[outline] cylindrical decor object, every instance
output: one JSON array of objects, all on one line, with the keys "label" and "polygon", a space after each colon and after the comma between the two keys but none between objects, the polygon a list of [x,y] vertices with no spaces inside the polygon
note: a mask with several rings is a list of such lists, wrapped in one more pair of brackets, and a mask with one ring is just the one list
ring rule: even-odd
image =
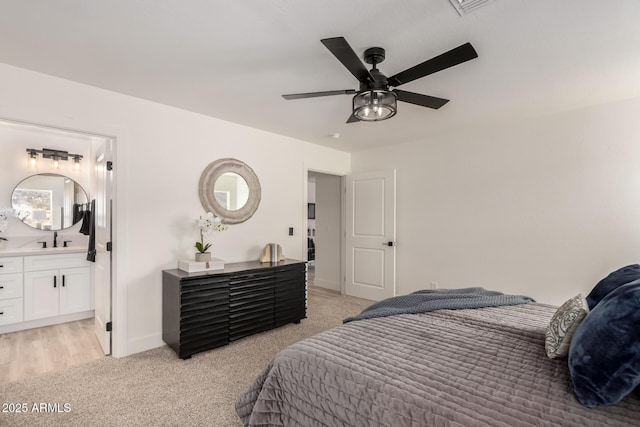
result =
[{"label": "cylindrical decor object", "polygon": [[278,248],[279,250],[279,245],[274,243],[270,243],[269,245],[270,249],[270,261],[271,263],[275,263],[279,262],[279,257],[280,259]]}]

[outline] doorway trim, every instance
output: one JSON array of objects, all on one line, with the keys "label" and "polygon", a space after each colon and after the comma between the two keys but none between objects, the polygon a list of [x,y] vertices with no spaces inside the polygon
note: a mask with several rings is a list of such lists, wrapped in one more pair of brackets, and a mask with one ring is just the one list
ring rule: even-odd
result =
[{"label": "doorway trim", "polygon": [[340,249],[341,254],[340,259],[340,293],[345,294],[345,242],[345,192],[346,174],[338,173],[334,171],[312,168],[308,168],[306,164],[303,164],[303,199],[302,203],[303,221],[302,220],[304,237],[302,240],[302,253],[306,261],[308,250],[307,232],[309,225],[307,216],[308,190],[308,181],[309,173],[317,173],[334,176],[340,178],[340,201],[341,205],[340,210]]}]

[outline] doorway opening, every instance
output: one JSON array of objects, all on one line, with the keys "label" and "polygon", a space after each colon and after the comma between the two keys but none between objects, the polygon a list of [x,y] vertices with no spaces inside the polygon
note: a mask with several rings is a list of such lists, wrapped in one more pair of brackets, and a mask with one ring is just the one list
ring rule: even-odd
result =
[{"label": "doorway opening", "polygon": [[309,285],[315,288],[336,293],[342,293],[342,260],[343,248],[342,229],[343,217],[342,200],[343,178],[340,176],[312,171],[307,172],[307,252]]},{"label": "doorway opening", "polygon": [[[88,362],[110,354],[110,335],[108,349],[100,345],[94,326],[98,305],[111,312],[112,283],[109,276],[107,301],[94,287],[96,282],[96,264],[87,261],[91,236],[80,230],[89,225],[89,208],[91,200],[98,198],[95,170],[95,155],[102,146],[114,147],[116,138],[87,132],[16,120],[0,118],[0,146],[3,154],[0,158],[0,168],[5,178],[0,184],[0,208],[8,208],[12,215],[2,233],[0,243],[0,258],[15,260],[16,269],[9,274],[0,273],[0,281],[7,280],[12,283],[13,293],[2,293],[6,288],[0,286],[0,306],[8,306],[13,310],[11,318],[0,322],[0,378],[0,383],[6,383]],[[14,189],[18,182],[33,176],[51,180],[58,177],[79,184],[75,191],[60,190],[60,206],[38,209],[38,221],[24,221],[25,215],[21,215],[11,208]],[[27,161],[28,149],[37,150],[49,149],[81,155],[80,167],[72,161],[64,161],[54,164],[50,159],[40,158],[38,164],[29,168]],[[113,200],[113,189],[109,188],[108,193],[103,193],[102,207]],[[50,288],[49,282],[53,283],[52,297],[43,297],[39,289]],[[112,271],[111,251],[102,265]],[[86,200],[67,199],[73,195],[86,193]],[[57,228],[55,220],[58,216],[73,220],[68,224],[62,220]],[[39,267],[35,260],[43,261],[47,257],[46,267]],[[111,219],[107,216],[109,236],[111,236]],[[42,249],[42,241],[47,243],[46,253]],[[55,196],[57,190],[51,190]]]}]

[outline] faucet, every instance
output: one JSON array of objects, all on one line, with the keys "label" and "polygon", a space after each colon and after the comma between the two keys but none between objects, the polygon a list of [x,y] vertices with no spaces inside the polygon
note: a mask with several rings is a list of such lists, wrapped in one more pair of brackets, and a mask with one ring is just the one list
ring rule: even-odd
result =
[{"label": "faucet", "polygon": [[57,238],[58,234],[57,231],[54,231],[53,242],[53,247],[56,248],[57,248]]}]

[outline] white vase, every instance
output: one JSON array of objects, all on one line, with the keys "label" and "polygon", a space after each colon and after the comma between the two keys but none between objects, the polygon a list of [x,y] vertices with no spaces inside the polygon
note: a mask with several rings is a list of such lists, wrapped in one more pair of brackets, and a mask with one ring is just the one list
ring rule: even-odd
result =
[{"label": "white vase", "polygon": [[211,253],[209,252],[205,252],[203,253],[196,253],[195,256],[195,260],[198,262],[204,262],[211,261]]}]

